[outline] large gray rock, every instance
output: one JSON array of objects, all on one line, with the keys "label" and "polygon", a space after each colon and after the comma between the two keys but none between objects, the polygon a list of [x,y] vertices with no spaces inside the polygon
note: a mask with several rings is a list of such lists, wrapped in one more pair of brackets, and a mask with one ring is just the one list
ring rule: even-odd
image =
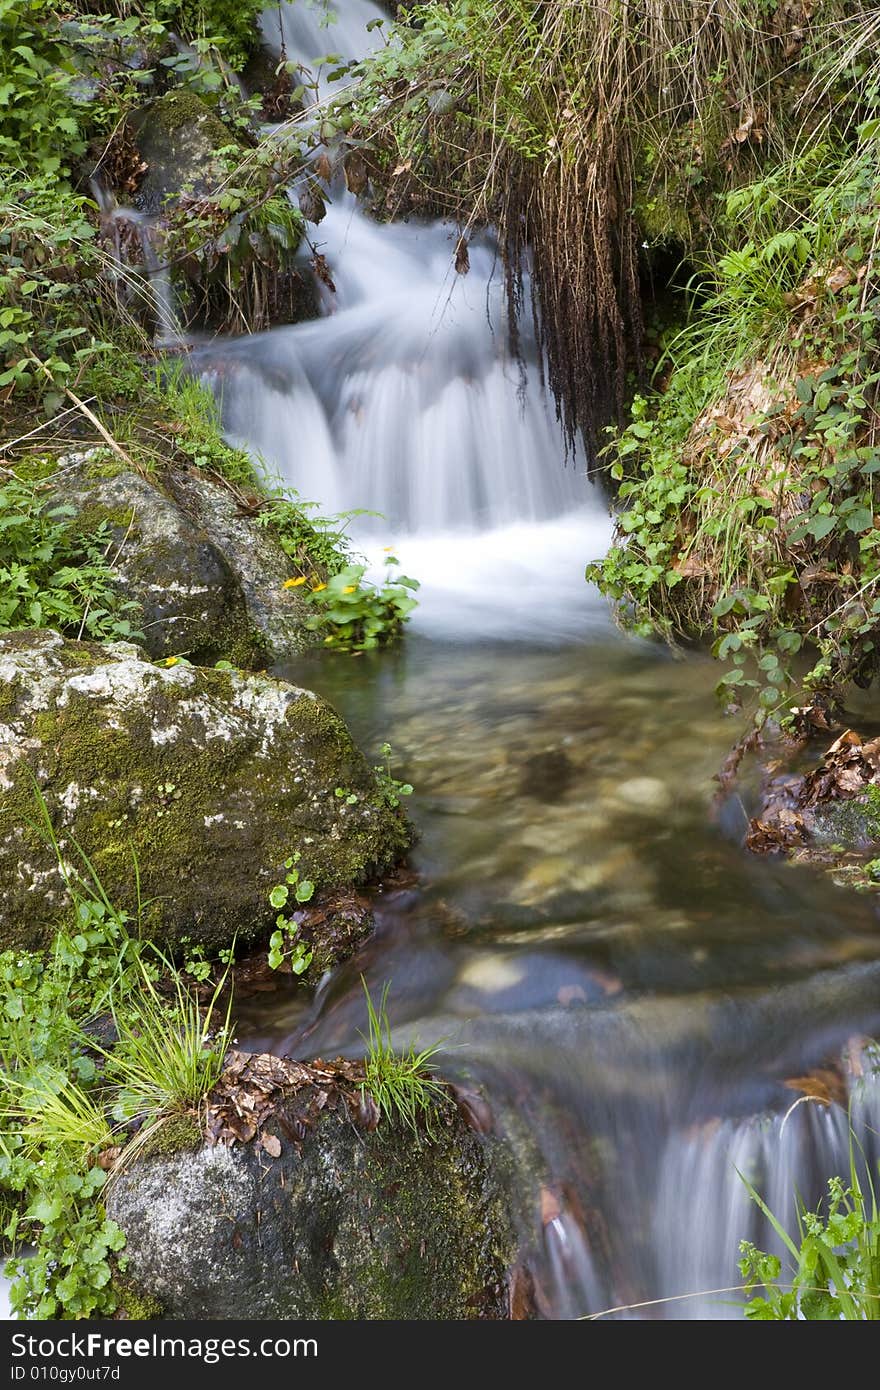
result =
[{"label": "large gray rock", "polygon": [[[38,827],[33,783],[40,789],[64,856],[78,865],[74,841],[90,857],[111,901],[135,912],[133,854],[138,859],[145,934],[172,943],[183,933],[212,947],[255,936],[274,921],[266,892],[282,877],[284,860],[299,850],[302,874],[327,891],[362,882],[393,865],[411,838],[406,820],[385,802],[371,770],[335,711],[312,693],[266,677],[177,665],[161,670],[141,650],[126,643],[101,645],[68,641],[52,631],[21,631],[0,640],[0,947],[44,943],[69,907],[55,854]],[[358,798],[353,804],[333,793],[343,786]]]},{"label": "large gray rock", "polygon": [[76,509],[70,527],[91,535],[102,522],[112,538],[111,559],[127,595],[140,606],[133,623],[142,633],[141,644],[153,658],[182,654],[192,661],[211,664],[221,658],[243,667],[270,665],[313,647],[319,639],[305,626],[310,613],[300,590],[284,588],[292,567],[273,531],[258,525],[230,488],[193,471],[166,470],[159,480],[142,476],[102,450],[93,450],[81,457],[59,460],[58,487],[47,505],[66,504]]},{"label": "large gray rock", "polygon": [[[258,1136],[245,1143],[209,1147],[191,1135],[186,1149],[139,1159],[111,1180],[106,1209],[127,1234],[125,1282],[171,1319],[466,1319],[507,1317],[507,1276],[516,1244],[496,1165],[505,1166],[501,1141],[484,1139],[467,1127],[450,1104],[435,1115],[431,1135],[420,1136],[384,1119],[370,1131],[376,1111],[338,1093],[326,1067],[317,1080],[283,1088]],[[270,1057],[271,1064],[309,1071]]]},{"label": "large gray rock", "polygon": [[230,659],[247,666],[260,649],[249,629],[247,613],[239,582],[230,565],[205,532],[151,481],[113,460],[105,460],[99,450],[76,461],[63,460],[56,493],[50,498],[49,507],[63,503],[76,509],[70,528],[91,535],[102,523],[112,538],[111,561],[127,596],[140,606],[133,623],[142,631],[142,645],[153,658],[184,654],[194,660]]}]

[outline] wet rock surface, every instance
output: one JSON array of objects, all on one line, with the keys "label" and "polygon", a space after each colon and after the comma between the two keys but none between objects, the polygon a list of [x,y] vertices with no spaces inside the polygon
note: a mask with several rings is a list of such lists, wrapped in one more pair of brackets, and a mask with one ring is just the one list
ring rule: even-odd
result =
[{"label": "wet rock surface", "polygon": [[217,1092],[209,1099],[207,1125],[212,1141],[140,1159],[112,1180],[107,1206],[127,1234],[127,1277],[138,1292],[157,1301],[167,1319],[466,1319],[507,1317],[507,1274],[516,1245],[497,1167],[505,1162],[501,1142],[475,1134],[450,1103],[436,1110],[430,1133],[417,1135],[377,1115],[371,1099],[360,1094],[363,1073],[359,1062],[304,1065],[273,1057],[232,1053]]},{"label": "wet rock surface", "polygon": [[147,169],[138,189],[136,203],[139,210],[150,215],[158,214],[184,191],[200,196],[206,194],[223,179],[226,170],[215,154],[217,149],[227,147],[235,141],[231,133],[201,98],[189,91],[173,91],[153,101],[128,117],[127,128]]},{"label": "wet rock surface", "polygon": [[880,845],[880,738],[865,739],[855,729],[847,729],[826,749],[820,761],[801,774],[776,763],[764,786],[762,806],[750,823],[746,840],[747,847],[758,854],[784,853],[795,862],[820,864],[828,868],[839,882],[863,889],[880,886],[880,860],[876,858]]}]

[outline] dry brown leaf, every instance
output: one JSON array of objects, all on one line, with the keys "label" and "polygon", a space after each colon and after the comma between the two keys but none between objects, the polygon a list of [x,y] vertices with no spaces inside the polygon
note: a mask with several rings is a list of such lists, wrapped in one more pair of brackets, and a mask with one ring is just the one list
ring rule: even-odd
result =
[{"label": "dry brown leaf", "polygon": [[261,1137],[261,1144],[263,1149],[270,1157],[277,1158],[280,1156],[282,1148],[281,1143],[278,1137],[272,1134],[264,1133]]}]

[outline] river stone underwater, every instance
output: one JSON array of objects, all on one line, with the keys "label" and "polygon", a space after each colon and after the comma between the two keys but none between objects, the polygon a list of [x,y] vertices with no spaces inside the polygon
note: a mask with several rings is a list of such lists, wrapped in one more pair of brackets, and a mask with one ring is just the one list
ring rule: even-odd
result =
[{"label": "river stone underwater", "polygon": [[[796,1190],[810,1201],[848,1163],[846,1111],[808,1104],[781,1118],[799,1093],[784,1084],[851,1048],[852,1124],[876,1157],[880,1094],[860,1039],[880,1029],[880,943],[875,905],[810,870],[752,858],[740,847],[746,812],[738,797],[719,805],[713,776],[740,729],[716,708],[712,662],[700,654],[681,657],[618,633],[582,570],[610,541],[608,510],[581,452],[567,459],[552,405],[542,394],[535,345],[525,341],[523,365],[507,353],[502,281],[490,236],[474,238],[467,277],[453,273],[456,231],[443,225],[375,225],[340,187],[317,234],[335,281],[318,320],[202,348],[194,360],[220,401],[227,432],[324,512],[370,507],[384,518],[354,518],[351,532],[378,571],[388,546],[424,587],[409,636],[397,652],[303,659],[277,672],[330,698],[374,762],[390,741],[393,774],[417,789],[407,807],[421,834],[407,874],[379,895],[376,935],[312,994],[289,980],[240,1008],[240,1041],[297,1056],[362,1051],[363,974],[376,998],[387,981],[396,1041],[444,1039],[443,1069],[479,1080],[496,1118],[525,1154],[519,1183],[541,1314],[566,1318],[668,1298],[622,1316],[738,1317],[732,1287],[739,1239],[772,1243],[736,1172],[745,1172],[789,1220]],[[287,51],[307,61],[331,47],[348,55],[366,49],[365,22],[381,13],[363,0],[341,11],[335,39],[282,6]],[[268,41],[279,44],[274,10],[264,20]]]}]

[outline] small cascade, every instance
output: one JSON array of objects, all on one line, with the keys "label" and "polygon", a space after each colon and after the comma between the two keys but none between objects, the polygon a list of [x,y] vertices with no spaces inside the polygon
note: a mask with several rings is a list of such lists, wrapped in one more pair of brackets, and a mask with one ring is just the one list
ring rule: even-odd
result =
[{"label": "small cascade", "polygon": [[[263,13],[261,26],[266,43],[277,52],[284,51],[290,59],[315,73],[315,60],[333,55],[344,63],[362,58],[370,43],[367,25],[381,21],[387,24],[390,16],[368,0],[345,0],[345,4],[337,8],[320,0],[281,0]],[[325,81],[319,83],[321,97],[329,94],[337,84]]]},{"label": "small cascade", "polygon": [[[525,321],[516,355],[511,351],[506,302],[497,247],[489,232],[471,238],[468,274],[455,273],[457,228],[440,223],[377,224],[342,186],[336,186],[313,241],[331,270],[332,284],[317,283],[323,317],[253,337],[211,344],[194,355],[194,364],[218,396],[227,433],[256,456],[264,471],[328,514],[357,511],[348,531],[377,576],[388,548],[423,586],[413,626],[432,637],[550,640],[576,637],[607,620],[604,607],[584,582],[584,564],[606,550],[612,523],[589,483],[583,447],[567,451],[554,406],[544,391],[539,351]],[[280,51],[279,14],[286,57],[309,68],[318,56],[358,57],[378,41],[365,25],[386,15],[366,0],[350,0],[326,26],[323,7],[296,3],[265,12],[263,26],[267,41]]]},{"label": "small cascade", "polygon": [[741,1282],[737,1267],[738,1244],[745,1239],[780,1257],[785,1270],[788,1257],[778,1237],[750,1197],[743,1178],[752,1184],[777,1218],[797,1241],[798,1201],[815,1210],[826,1193],[828,1179],[837,1175],[847,1182],[852,1144],[863,1186],[869,1175],[876,1188],[880,1155],[880,1074],[872,1072],[847,1078],[848,1095],[844,1103],[801,1102],[785,1113],[715,1121],[672,1136],[661,1157],[654,1234],[663,1295],[699,1294],[674,1303],[672,1316],[684,1319],[740,1318],[740,1298],[735,1294],[700,1292],[730,1288]]},{"label": "small cascade", "polygon": [[[118,267],[117,278],[121,288],[120,297],[126,301],[135,297],[146,298],[155,324],[155,341],[158,346],[166,347],[180,344],[182,337],[168,265],[162,260],[156,245],[157,221],[132,207],[120,206],[112,192],[98,176],[91,180],[90,188],[101,215],[102,230],[113,249],[113,257]],[[133,238],[142,256],[145,275],[135,279],[131,257],[126,251]]]}]

